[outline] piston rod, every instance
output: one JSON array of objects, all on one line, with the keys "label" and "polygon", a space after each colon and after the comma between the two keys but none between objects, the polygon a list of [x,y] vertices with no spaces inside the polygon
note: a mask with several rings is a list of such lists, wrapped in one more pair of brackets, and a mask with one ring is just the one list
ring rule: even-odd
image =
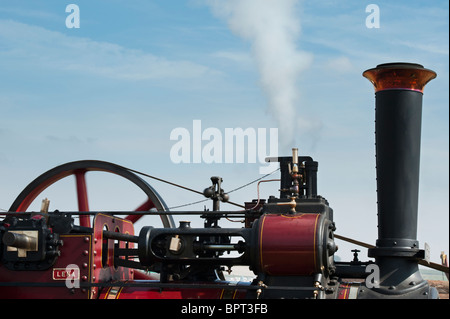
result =
[{"label": "piston rod", "polygon": [[19,249],[34,250],[37,246],[38,238],[32,237],[25,234],[18,233],[9,231],[4,234],[2,239],[4,244],[8,246],[14,247]]}]

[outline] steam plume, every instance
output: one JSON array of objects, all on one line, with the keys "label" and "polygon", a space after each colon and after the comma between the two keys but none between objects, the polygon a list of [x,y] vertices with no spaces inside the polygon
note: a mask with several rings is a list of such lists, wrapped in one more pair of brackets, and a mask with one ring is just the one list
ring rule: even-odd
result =
[{"label": "steam plume", "polygon": [[242,38],[250,42],[252,46],[252,53],[260,74],[261,85],[267,96],[270,112],[275,119],[279,128],[280,144],[280,152],[286,147],[292,147],[296,130],[299,122],[297,118],[296,107],[298,100],[298,91],[296,84],[299,74],[311,63],[312,55],[298,50],[296,46],[300,33],[300,22],[296,12],[297,0],[210,0],[208,2],[216,15],[226,20],[231,31]]}]

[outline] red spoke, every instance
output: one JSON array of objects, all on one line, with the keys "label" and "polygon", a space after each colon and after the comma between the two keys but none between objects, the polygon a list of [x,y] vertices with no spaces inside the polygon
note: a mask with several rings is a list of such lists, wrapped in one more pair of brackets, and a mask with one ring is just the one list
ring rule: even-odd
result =
[{"label": "red spoke", "polygon": [[[76,187],[78,206],[78,211],[89,211],[89,207],[88,200],[86,183],[85,176],[86,170],[82,169],[74,171],[74,173],[76,180]],[[79,220],[80,218],[80,226],[90,227],[90,219],[89,215],[80,215]]]},{"label": "red spoke", "polygon": [[[155,208],[155,206],[153,202],[149,199],[136,209],[134,210],[137,211],[147,211],[151,209],[151,208]],[[134,223],[140,219],[144,215],[128,215],[125,219],[129,220],[133,223]]]}]

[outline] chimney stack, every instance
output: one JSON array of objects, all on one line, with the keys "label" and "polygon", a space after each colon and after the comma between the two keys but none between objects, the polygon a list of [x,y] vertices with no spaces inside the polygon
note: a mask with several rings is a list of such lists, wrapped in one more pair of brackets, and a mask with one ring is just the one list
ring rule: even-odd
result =
[{"label": "chimney stack", "polygon": [[375,89],[375,123],[377,192],[378,206],[378,237],[375,248],[369,250],[369,257],[374,257],[380,270],[380,277],[379,288],[372,289],[372,293],[410,298],[429,297],[429,287],[427,282],[423,280],[418,269],[418,259],[423,258],[424,251],[419,249],[417,238],[418,204],[421,133],[422,103],[424,85],[437,76],[435,72],[424,68],[422,65],[409,63],[386,63],[365,71],[362,75],[371,81]]}]

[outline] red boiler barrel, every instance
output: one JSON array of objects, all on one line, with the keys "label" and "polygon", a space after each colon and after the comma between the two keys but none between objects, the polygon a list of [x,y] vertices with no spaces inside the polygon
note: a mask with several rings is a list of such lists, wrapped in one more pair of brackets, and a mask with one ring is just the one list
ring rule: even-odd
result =
[{"label": "red boiler barrel", "polygon": [[328,255],[327,244],[334,249],[333,235],[332,230],[328,227],[331,222],[321,214],[311,213],[304,214],[282,215],[276,214],[272,215],[266,214],[259,220],[258,248],[259,257],[257,261],[258,265],[258,270],[269,275],[309,275],[320,272],[329,267],[331,261]]}]

